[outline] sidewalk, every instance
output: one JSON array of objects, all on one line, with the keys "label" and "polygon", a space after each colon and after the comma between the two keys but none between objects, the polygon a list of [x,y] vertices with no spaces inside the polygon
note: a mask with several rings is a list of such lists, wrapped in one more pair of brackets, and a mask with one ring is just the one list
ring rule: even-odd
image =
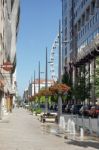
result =
[{"label": "sidewalk", "polygon": [[99,145],[97,142],[89,141],[84,142],[64,139],[65,138],[49,133],[45,128],[45,124],[40,123],[37,119],[37,118],[32,115],[28,111],[21,108],[16,108],[10,116],[9,114],[8,122],[0,123],[0,150],[69,150],[84,150],[86,147],[86,150],[94,150],[99,149]]}]

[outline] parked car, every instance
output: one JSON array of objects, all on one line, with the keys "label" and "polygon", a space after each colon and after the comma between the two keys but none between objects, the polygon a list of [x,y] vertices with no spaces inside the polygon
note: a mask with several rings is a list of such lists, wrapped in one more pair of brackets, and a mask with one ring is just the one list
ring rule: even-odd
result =
[{"label": "parked car", "polygon": [[72,104],[67,104],[65,108],[65,112],[68,113],[70,113],[70,110],[72,106]]},{"label": "parked car", "polygon": [[99,106],[97,105],[94,106],[93,105],[89,111],[89,116],[93,117],[97,117],[99,114]]},{"label": "parked car", "polygon": [[62,112],[65,113],[65,111],[66,105],[64,103],[62,106]]},{"label": "parked car", "polygon": [[54,111],[58,111],[58,105],[56,103],[53,108]]},{"label": "parked car", "polygon": [[99,114],[99,105],[97,105],[96,108],[96,116],[98,116]]},{"label": "parked car", "polygon": [[84,105],[80,104],[75,104],[77,105],[72,105],[71,110],[70,108],[71,113],[76,114],[81,114],[79,112],[80,108]]},{"label": "parked car", "polygon": [[92,106],[90,105],[83,105],[80,109],[79,111],[80,115],[89,116],[89,112]]}]

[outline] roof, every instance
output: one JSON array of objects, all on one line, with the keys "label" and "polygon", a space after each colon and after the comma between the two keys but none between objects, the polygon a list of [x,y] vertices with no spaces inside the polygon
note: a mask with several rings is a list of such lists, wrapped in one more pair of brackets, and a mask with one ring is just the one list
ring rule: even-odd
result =
[{"label": "roof", "polygon": [[[45,84],[45,79],[41,79],[40,82],[40,84]],[[52,80],[48,80],[49,85],[50,84],[53,84],[55,82]],[[35,84],[39,84],[39,79],[36,79],[35,82]],[[34,80],[32,83],[34,84]]]}]

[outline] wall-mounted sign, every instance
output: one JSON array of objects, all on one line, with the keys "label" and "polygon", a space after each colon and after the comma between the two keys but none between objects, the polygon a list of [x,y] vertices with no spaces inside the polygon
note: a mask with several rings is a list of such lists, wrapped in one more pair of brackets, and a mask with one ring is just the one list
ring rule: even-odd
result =
[{"label": "wall-mounted sign", "polygon": [[7,71],[11,71],[13,68],[13,64],[12,66],[11,62],[4,62],[2,66],[3,69]]}]

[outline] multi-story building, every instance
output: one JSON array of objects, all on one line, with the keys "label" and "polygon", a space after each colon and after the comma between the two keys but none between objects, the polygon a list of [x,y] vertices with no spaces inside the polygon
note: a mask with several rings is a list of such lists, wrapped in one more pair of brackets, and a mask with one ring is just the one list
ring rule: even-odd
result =
[{"label": "multi-story building", "polygon": [[63,69],[65,65],[66,66],[71,70],[70,73],[72,77],[73,75],[72,81],[74,84],[78,81],[76,79],[77,75],[77,71],[78,73],[82,65],[85,68],[83,69],[89,71],[88,75],[89,87],[91,82],[93,85],[90,92],[91,99],[93,99],[94,104],[95,102],[95,92],[94,79],[91,79],[91,76],[95,76],[95,72],[96,60],[99,54],[99,50],[98,52],[99,46],[99,0],[62,0],[62,34],[62,41],[68,41],[66,42],[62,42],[64,43],[62,48],[63,58],[62,56],[63,65]]},{"label": "multi-story building", "polygon": [[[45,80],[44,79],[40,79],[40,81],[39,83],[39,79],[35,79],[35,83],[34,81],[29,82],[28,89],[24,91],[23,97],[24,101],[28,101],[26,100],[30,98],[29,97],[33,96],[39,92],[39,87],[40,89],[40,90],[44,88],[45,88]],[[48,88],[49,87],[54,84],[53,80],[48,80],[47,83]],[[40,84],[40,85],[39,86],[39,84]]]},{"label": "multi-story building", "polygon": [[[4,110],[6,105],[7,108],[7,111],[11,111],[12,109],[13,101],[13,97],[15,97],[15,93],[16,93],[15,89],[16,83],[16,77],[15,73],[16,67],[16,44],[18,29],[19,23],[20,9],[19,0],[8,0],[10,1],[4,0],[0,0],[0,81],[2,81],[2,84],[1,84],[3,87],[2,92],[0,95],[0,111]],[[5,104],[5,100],[6,102],[6,104]],[[8,99],[6,100],[4,99]]]}]

